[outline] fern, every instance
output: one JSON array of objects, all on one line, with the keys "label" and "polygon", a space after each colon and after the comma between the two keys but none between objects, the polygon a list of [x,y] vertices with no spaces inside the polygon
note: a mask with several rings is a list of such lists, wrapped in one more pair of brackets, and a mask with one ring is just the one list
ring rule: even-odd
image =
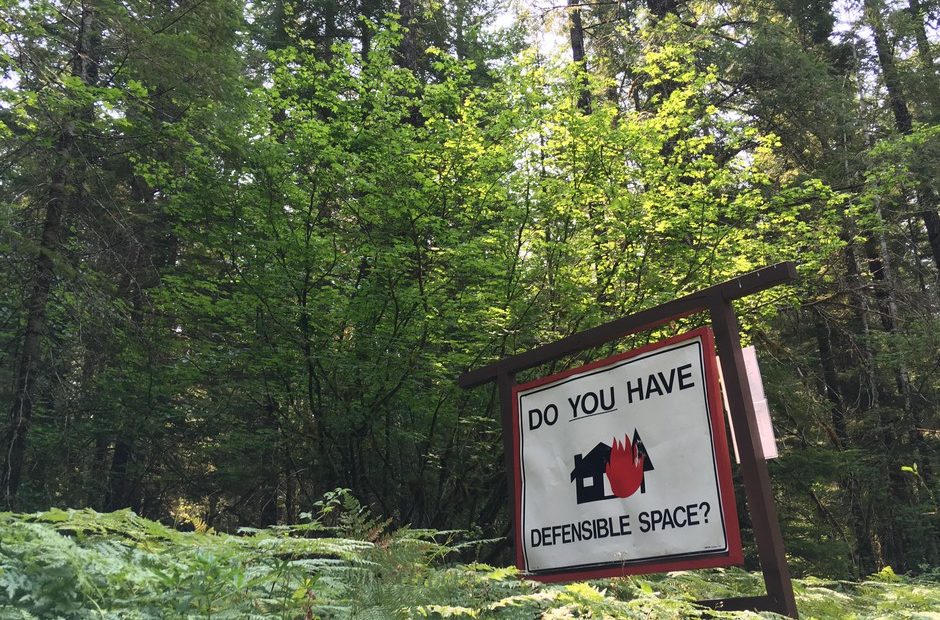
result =
[{"label": "fern", "polygon": [[[706,618],[706,613],[694,600],[762,593],[760,576],[734,569],[674,573],[560,585],[545,585],[519,578],[516,570],[479,564],[450,564],[455,551],[473,543],[461,532],[389,527],[389,521],[374,517],[344,490],[326,497],[302,525],[242,530],[237,536],[211,532],[180,532],[125,511],[103,514],[88,510],[55,510],[27,515],[0,513],[0,620],[112,618],[149,620],[159,618],[355,618],[359,619],[428,618],[532,619],[537,618]],[[940,575],[932,572],[914,580],[885,571],[859,583],[808,578],[794,583],[800,611],[808,618],[935,618],[940,605]],[[773,617],[769,614],[707,612],[709,617],[727,618]]]}]

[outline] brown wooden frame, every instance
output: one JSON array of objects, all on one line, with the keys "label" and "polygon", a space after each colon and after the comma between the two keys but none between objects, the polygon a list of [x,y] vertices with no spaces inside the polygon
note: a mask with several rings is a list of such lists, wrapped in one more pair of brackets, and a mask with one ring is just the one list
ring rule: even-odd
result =
[{"label": "brown wooden frame", "polygon": [[496,380],[499,394],[510,514],[515,514],[514,500],[511,421],[512,415],[512,391],[517,373],[562,357],[601,345],[640,331],[652,329],[676,319],[707,310],[716,340],[733,429],[738,447],[744,488],[767,594],[760,596],[707,600],[699,603],[716,609],[770,611],[797,618],[798,614],[767,467],[763,454],[741,348],[738,322],[732,306],[732,301],[775,286],[795,281],[797,277],[794,262],[783,262],[750,272],[700,291],[578,333],[465,373],[457,380],[461,388],[468,389]]}]

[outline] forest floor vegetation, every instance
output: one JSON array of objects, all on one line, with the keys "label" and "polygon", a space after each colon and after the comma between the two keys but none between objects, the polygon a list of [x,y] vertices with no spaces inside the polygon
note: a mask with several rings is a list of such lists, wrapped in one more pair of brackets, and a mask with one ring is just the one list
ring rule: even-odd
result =
[{"label": "forest floor vegetation", "polygon": [[[693,601],[708,598],[761,594],[761,575],[737,569],[683,572],[549,586],[518,578],[514,568],[500,568],[481,563],[454,563],[489,541],[463,542],[467,533],[388,527],[388,522],[374,519],[346,497],[336,496],[321,504],[318,516],[304,515],[306,524],[242,529],[233,534],[217,533],[196,518],[187,524],[196,531],[183,532],[124,510],[111,513],[56,509],[34,514],[0,513],[0,618],[306,618],[698,618],[705,613]],[[940,573],[928,571],[916,578],[898,576],[889,568],[858,583],[807,576],[794,582],[798,604],[803,618],[940,618]],[[746,612],[716,614],[721,618],[777,617]]]}]

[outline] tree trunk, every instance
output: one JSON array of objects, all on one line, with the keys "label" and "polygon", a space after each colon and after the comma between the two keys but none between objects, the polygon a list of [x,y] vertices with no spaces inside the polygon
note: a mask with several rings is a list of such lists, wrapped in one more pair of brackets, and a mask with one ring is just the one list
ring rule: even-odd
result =
[{"label": "tree trunk", "polygon": [[[864,4],[867,19],[873,31],[877,56],[894,117],[897,131],[902,134],[910,134],[913,130],[912,119],[904,94],[892,47],[881,14],[882,7],[879,0],[865,0]],[[925,467],[925,475],[930,475],[929,456],[918,412],[912,406],[912,393],[906,365],[901,354],[896,376],[899,392],[902,398],[906,421],[908,425],[907,434],[914,445],[915,450]],[[940,216],[937,211],[934,193],[923,183],[919,183],[915,194],[927,232],[928,240],[937,270],[936,277],[940,285]],[[883,234],[879,234],[878,240],[881,254],[881,275],[877,270],[872,271],[874,277],[885,285],[881,295],[885,298],[887,314],[885,321],[886,331],[893,333],[897,328],[897,309],[894,297],[894,277],[890,268],[887,243]],[[927,48],[923,50],[922,61],[933,74],[933,64]],[[912,12],[920,16],[920,6],[918,0],[912,0],[909,6]],[[931,80],[934,89],[936,80]]]},{"label": "tree trunk", "polygon": [[677,14],[678,8],[678,4],[677,0],[647,0],[647,7],[659,20],[665,17],[669,14]]},{"label": "tree trunk", "polygon": [[122,438],[115,442],[114,452],[108,478],[108,484],[105,495],[104,504],[107,512],[129,507],[130,500],[128,490],[128,469],[134,458],[134,445],[129,441]]},{"label": "tree trunk", "polygon": [[[884,331],[891,336],[897,335],[898,313],[895,297],[895,284],[886,241],[882,233],[872,233],[865,245],[867,259],[875,286],[875,292]],[[910,504],[911,496],[909,483],[901,471],[902,462],[897,458],[900,446],[897,431],[901,421],[892,416],[886,419],[882,418],[882,440],[888,473],[890,500],[898,506]],[[885,544],[885,554],[890,565],[897,569],[905,570],[907,553],[904,533],[899,531],[893,517],[883,525],[881,537]],[[895,382],[905,425],[912,425],[911,393],[906,364],[902,353],[896,350],[895,342],[889,342],[888,346],[898,358],[894,371]],[[917,430],[908,426],[908,434]]]},{"label": "tree trunk", "polygon": [[373,34],[371,24],[366,20],[371,20],[376,17],[376,4],[375,0],[361,0],[359,11],[363,19],[359,19],[360,56],[363,63],[367,62],[371,51]]},{"label": "tree trunk", "polygon": [[[845,414],[845,401],[839,389],[838,379],[833,352],[829,324],[821,314],[816,312],[814,328],[823,372],[824,390],[830,403],[831,419],[838,450],[844,450],[850,446]],[[869,520],[861,500],[860,486],[856,474],[850,471],[840,476],[839,485],[844,493],[852,515],[851,524],[855,541],[855,548],[851,553],[857,576],[869,575],[875,568],[875,558]]]},{"label": "tree trunk", "polygon": [[834,361],[830,336],[829,326],[821,314],[815,313],[815,331],[820,359],[823,372],[824,391],[830,403],[831,418],[838,449],[843,450],[848,446],[848,436],[845,418],[843,399],[838,389],[838,378]]},{"label": "tree trunk", "polygon": [[877,0],[864,0],[864,4],[867,21],[872,29],[876,52],[885,86],[898,131],[905,134],[911,132],[912,126],[912,118],[903,94],[900,77],[895,60],[893,49],[881,16],[881,3]]},{"label": "tree trunk", "polygon": [[[913,129],[912,117],[904,93],[892,46],[881,15],[882,6],[879,0],[865,0],[864,4],[867,21],[872,29],[878,61],[898,132],[905,135],[911,133]],[[917,201],[923,218],[933,259],[940,279],[940,215],[937,211],[934,194],[921,183],[916,190]],[[926,60],[932,65],[928,48]],[[915,1],[910,4],[912,8],[920,5]]]},{"label": "tree trunk", "polygon": [[[854,244],[851,240],[854,236],[854,226],[845,221],[842,235],[846,242],[844,256],[849,290],[856,316],[862,331],[862,341],[859,347],[864,376],[864,380],[859,379],[859,390],[864,389],[867,397],[863,401],[861,393],[858,398],[862,409],[870,411],[877,411],[879,426],[885,429],[887,423],[880,406],[880,390],[873,352],[870,347],[871,335],[870,309],[868,299],[861,291],[862,287],[858,258]],[[870,501],[866,507],[858,473],[850,470],[846,478],[846,487],[849,494],[849,503],[854,522],[853,528],[856,539],[856,556],[858,560],[858,571],[860,575],[867,575],[876,570],[879,558],[874,545],[874,533],[872,521],[873,507]],[[889,486],[889,473],[886,466],[883,472],[884,478],[880,478],[876,483],[885,487]],[[889,516],[891,506],[887,506]]]},{"label": "tree trunk", "polygon": [[328,1],[325,6],[323,14],[324,28],[320,48],[320,58],[326,62],[332,62],[334,57],[333,46],[336,42],[338,34],[337,23],[337,15],[338,9],[336,3]]},{"label": "tree trunk", "polygon": [[32,414],[42,352],[41,341],[45,326],[47,302],[55,274],[55,256],[58,251],[64,213],[66,209],[69,159],[73,138],[72,131],[71,127],[61,136],[57,149],[59,162],[52,176],[45,218],[36,261],[32,288],[27,305],[27,323],[17,364],[17,369],[9,427],[3,439],[5,465],[0,478],[4,503],[9,509],[13,508],[19,487],[25,453],[26,439]]},{"label": "tree trunk", "polygon": [[[278,510],[279,502],[280,475],[279,456],[280,449],[278,441],[262,448],[259,487],[259,500],[261,504],[259,519],[261,526],[269,526],[278,524],[280,515]],[[267,394],[261,422],[268,438],[279,434],[279,426],[277,418],[278,403],[272,395]]]},{"label": "tree trunk", "polygon": [[[31,290],[27,302],[26,325],[17,361],[9,425],[1,441],[3,470],[0,474],[0,491],[4,503],[9,509],[14,506],[21,480],[26,450],[26,441],[37,393],[42,355],[42,341],[45,330],[48,299],[55,279],[56,259],[60,246],[64,221],[72,195],[71,169],[76,139],[76,121],[93,113],[87,109],[75,110],[66,120],[56,141],[54,165],[46,198],[46,210],[33,273]],[[87,85],[94,85],[98,79],[97,54],[101,42],[93,4],[82,4],[72,56],[71,73]]]},{"label": "tree trunk", "polygon": [[[400,63],[402,67],[416,73],[418,69],[418,56],[417,25],[415,9],[415,0],[400,0],[399,6],[400,18],[404,32],[399,48]],[[413,127],[421,127],[424,122],[419,107],[416,103],[410,106],[408,121]]]},{"label": "tree trunk", "polygon": [[401,66],[412,71],[417,71],[417,37],[415,15],[415,4],[414,0],[400,0],[399,9],[401,24],[405,30],[399,48]]},{"label": "tree trunk", "polygon": [[578,0],[567,0],[569,17],[569,33],[573,62],[582,64],[580,70],[581,80],[581,89],[578,100],[578,106],[586,115],[591,113],[591,100],[587,80],[585,61],[584,32],[581,13]]},{"label": "tree trunk", "polygon": [[914,30],[918,59],[924,74],[923,79],[925,85],[930,111],[927,119],[931,122],[936,122],[940,112],[940,84],[925,27],[925,11],[922,6],[920,0],[909,0],[909,10]]}]

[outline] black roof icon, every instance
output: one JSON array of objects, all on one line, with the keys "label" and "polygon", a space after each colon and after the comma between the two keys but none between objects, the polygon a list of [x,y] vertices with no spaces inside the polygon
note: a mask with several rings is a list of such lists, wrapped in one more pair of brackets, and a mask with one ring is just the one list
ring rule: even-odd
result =
[{"label": "black roof icon", "polygon": [[575,454],[575,466],[570,475],[570,480],[574,481],[576,478],[594,475],[596,473],[603,473],[610,459],[611,447],[603,443],[598,443],[587,455]]}]

